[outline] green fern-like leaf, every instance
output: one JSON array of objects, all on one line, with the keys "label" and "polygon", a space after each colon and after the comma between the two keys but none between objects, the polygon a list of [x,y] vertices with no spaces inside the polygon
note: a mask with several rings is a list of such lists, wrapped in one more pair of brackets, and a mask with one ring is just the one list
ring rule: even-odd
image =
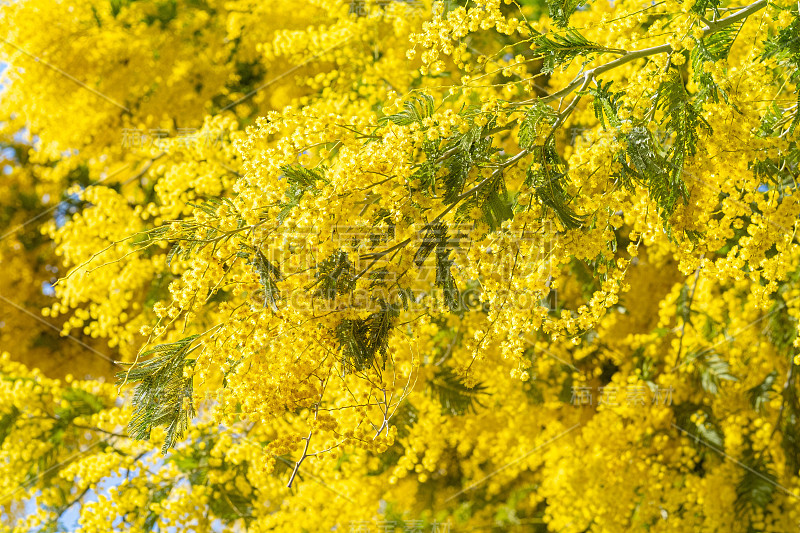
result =
[{"label": "green fern-like leaf", "polygon": [[704,68],[707,61],[712,63],[726,59],[743,25],[738,24],[723,28],[702,39],[698,40],[696,45],[691,52],[691,61],[694,79],[699,88],[697,96],[698,101],[702,102],[710,99],[716,103],[721,100],[728,102],[729,98],[727,93],[723,87],[715,82],[712,75]]},{"label": "green fern-like leaf", "polygon": [[663,216],[671,214],[679,197],[686,197],[686,189],[682,180],[674,181],[668,171],[669,165],[654,142],[652,134],[644,127],[638,126],[633,128],[624,136],[626,147],[624,156],[617,159],[620,164],[620,169],[617,175],[622,183],[627,184],[636,182],[646,187],[650,196],[659,207]]},{"label": "green fern-like leaf", "polygon": [[[780,74],[790,83],[797,85],[800,81],[800,11],[800,6],[793,6],[788,9],[793,17],[792,22],[769,39],[765,43],[762,59],[772,59],[777,62]],[[792,136],[800,124],[800,91],[795,90],[796,101],[794,105],[779,109],[780,118],[772,126],[772,133],[777,135]]]},{"label": "green fern-like leaf", "polygon": [[386,119],[398,125],[405,126],[415,123],[421,123],[424,119],[433,115],[435,109],[434,104],[434,99],[429,95],[428,94],[417,95],[404,102],[403,111],[397,114],[389,115]]},{"label": "green fern-like leaf", "polygon": [[492,230],[500,228],[503,222],[512,218],[514,214],[511,203],[509,199],[504,177],[499,171],[493,180],[476,195],[476,202],[482,210],[484,214],[484,219]]},{"label": "green fern-like leaf", "polygon": [[[711,451],[720,452],[724,452],[724,435],[718,426],[710,410],[707,406],[703,406],[692,403],[685,403],[683,404],[678,404],[673,407],[675,413],[676,425],[683,431],[687,433],[694,446],[702,456]],[[701,415],[700,419],[693,419],[691,415]]]},{"label": "green fern-like leaf", "polygon": [[55,408],[55,416],[60,420],[70,421],[81,416],[89,416],[99,412],[105,408],[104,404],[100,398],[82,389],[72,387],[63,391],[62,400],[66,405],[60,405]]},{"label": "green fern-like leaf", "polygon": [[199,336],[193,335],[173,343],[161,344],[145,352],[140,357],[150,357],[133,365],[129,370],[118,374],[119,383],[136,383],[133,396],[133,414],[128,426],[130,436],[138,440],[149,440],[153,427],[166,426],[166,437],[162,450],[163,454],[177,442],[183,435],[195,413],[192,401],[193,389],[193,379],[184,375],[185,367],[194,365],[194,361],[187,359],[192,344]]},{"label": "green fern-like leaf", "polygon": [[1,446],[11,432],[16,421],[21,413],[17,406],[11,405],[9,411],[0,416],[0,444]]},{"label": "green fern-like leaf", "polygon": [[772,467],[763,454],[759,454],[749,451],[743,458],[741,462],[744,466],[744,471],[736,490],[737,497],[736,502],[737,511],[743,513],[750,509],[763,509],[772,501],[777,485],[777,477]]},{"label": "green fern-like leaf", "polygon": [[562,34],[553,32],[545,34],[535,34],[533,41],[536,47],[535,52],[543,58],[542,72],[546,74],[553,73],[556,67],[564,68],[576,58],[582,56],[589,57],[596,53],[608,51],[610,50],[587,39],[575,29],[571,28]]},{"label": "green fern-like leaf", "polygon": [[284,177],[289,184],[286,194],[288,200],[282,204],[282,209],[277,218],[279,222],[283,222],[297,205],[306,193],[318,194],[319,190],[319,185],[326,182],[323,169],[308,168],[298,165],[285,165],[281,167]]},{"label": "green fern-like leaf", "polygon": [[443,246],[439,246],[436,251],[436,286],[442,289],[444,301],[451,311],[456,311],[459,307],[459,292],[457,288],[455,280],[451,272],[451,267],[454,261],[449,258],[450,250]]},{"label": "green fern-like leaf", "polygon": [[277,283],[282,279],[280,270],[272,264],[260,250],[247,246],[243,246],[244,256],[248,258],[248,262],[259,276],[264,296],[264,306],[270,306],[273,312],[277,312],[277,300],[279,296],[279,291]]},{"label": "green fern-like leaf", "polygon": [[528,108],[524,117],[520,123],[519,130],[519,144],[521,148],[529,150],[533,147],[537,138],[550,130],[557,120],[557,114],[553,108],[540,102],[536,102]]},{"label": "green fern-like leaf", "polygon": [[425,229],[425,233],[414,257],[414,262],[417,267],[422,266],[427,258],[433,250],[440,246],[445,245],[447,241],[447,226],[442,223],[428,225]]},{"label": "green fern-like leaf", "polygon": [[389,338],[398,314],[397,310],[384,301],[379,301],[381,309],[371,314],[366,319],[344,319],[336,326],[335,335],[342,354],[342,365],[345,372],[361,372],[370,367],[377,368],[379,354],[382,358],[382,366],[386,365]]},{"label": "green fern-like leaf", "polygon": [[470,171],[473,167],[473,163],[472,159],[467,151],[460,151],[451,157],[447,161],[448,172],[444,180],[444,201],[449,204],[455,202],[464,189],[464,187],[467,182]]},{"label": "green fern-like leaf", "polygon": [[618,116],[620,101],[623,92],[612,92],[610,88],[613,82],[611,80],[604,86],[602,81],[598,81],[597,88],[588,88],[587,93],[593,96],[593,107],[595,115],[603,128],[605,129],[607,124],[614,128],[620,127],[621,123]]},{"label": "green fern-like leaf", "polygon": [[381,310],[371,314],[367,320],[369,337],[367,346],[371,353],[376,355],[379,354],[383,357],[384,367],[386,362],[388,342],[391,332],[398,314],[396,310],[384,301],[380,301]]},{"label": "green fern-like leaf", "polygon": [[690,305],[691,301],[691,296],[692,290],[689,285],[683,285],[676,301],[676,316],[680,317],[683,323],[686,324],[690,323],[692,310]]},{"label": "green fern-like leaf", "polygon": [[476,412],[476,406],[484,407],[479,400],[479,396],[486,393],[486,386],[479,383],[472,387],[467,387],[459,377],[449,368],[441,368],[434,376],[428,384],[429,393],[438,398],[443,410],[444,411],[459,416],[471,412]]},{"label": "green fern-like leaf", "polygon": [[741,29],[742,24],[734,24],[720,29],[698,41],[698,45],[692,50],[694,54],[692,59],[715,62],[727,58],[728,55]]},{"label": "green fern-like leaf", "polygon": [[477,208],[482,212],[484,221],[489,225],[490,229],[494,230],[500,227],[504,221],[513,218],[514,214],[502,173],[497,171],[484,184],[481,188],[463,202],[456,211],[455,220],[459,222],[469,222],[471,218],[471,212]]},{"label": "green fern-like leaf", "polygon": [[[797,68],[800,63],[800,13],[798,13],[799,6],[790,6],[789,11],[793,18],[792,22],[787,26],[783,28],[769,38],[764,44],[763,59],[776,59],[780,65],[784,66]],[[787,73],[793,77],[800,76],[796,71]]]},{"label": "green fern-like leaf", "polygon": [[335,333],[337,340],[343,355],[342,360],[343,366],[346,371],[362,371],[372,365],[373,361],[373,354],[368,351],[368,325],[365,320],[357,319],[344,319],[337,325]]},{"label": "green fern-like leaf", "polygon": [[779,297],[768,313],[769,318],[767,323],[766,332],[767,338],[783,353],[790,353],[793,349],[793,344],[797,336],[797,319],[789,314],[786,308],[786,304],[783,297]]},{"label": "green fern-like leaf", "polygon": [[[471,107],[461,113],[464,118],[470,126],[466,132],[453,135],[448,141],[444,150],[447,155],[443,163],[448,171],[444,178],[438,185],[443,190],[444,202],[448,204],[456,202],[466,186],[470,172],[474,168],[490,161],[490,157],[494,150],[492,143],[492,137],[489,133],[495,125],[494,117],[486,124],[482,126],[472,124],[472,115],[480,112],[478,108]],[[428,163],[432,165],[435,171],[436,166],[429,158]]]},{"label": "green fern-like leaf", "polygon": [[537,158],[539,162],[528,169],[525,185],[531,188],[536,197],[544,206],[552,211],[566,229],[573,229],[579,227],[583,221],[583,217],[579,216],[569,205],[571,199],[564,189],[564,183],[567,178],[565,166],[555,149],[554,140],[550,139],[547,144],[536,148]]},{"label": "green fern-like leaf", "polygon": [[710,9],[713,11],[715,18],[720,18],[720,13],[719,8],[722,4],[721,0],[698,0],[692,5],[691,11],[700,15],[705,15],[706,10]]},{"label": "green fern-like leaf", "polygon": [[662,111],[664,118],[661,124],[662,129],[666,134],[669,144],[663,146],[643,124],[634,125],[627,133],[621,135],[626,147],[624,153],[617,154],[615,158],[619,166],[615,175],[625,187],[631,188],[632,183],[636,182],[646,187],[650,196],[658,206],[664,220],[674,211],[678,199],[688,200],[688,193],[683,178],[683,172],[687,160],[696,154],[699,137],[702,131],[711,132],[710,126],[702,117],[686,91],[680,74],[674,71],[672,76],[660,85],[653,99],[654,112],[658,110]]},{"label": "green fern-like leaf", "polygon": [[748,395],[752,408],[760,413],[763,413],[765,407],[771,399],[770,397],[773,392],[773,385],[774,385],[778,375],[777,371],[773,371],[769,373],[761,383],[753,387],[748,390]]},{"label": "green fern-like leaf", "polygon": [[329,299],[333,299],[338,295],[342,295],[352,290],[355,285],[354,277],[356,276],[355,267],[349,259],[348,254],[342,251],[336,251],[317,266],[316,278],[317,280],[315,284],[318,285],[317,295]]},{"label": "green fern-like leaf", "polygon": [[673,185],[682,181],[683,170],[686,160],[696,154],[697,146],[701,129],[711,133],[711,127],[702,117],[691,101],[687,92],[680,74],[674,72],[672,76],[661,84],[658,90],[655,107],[664,112],[665,119],[662,125],[666,131],[672,135],[672,143],[669,149],[667,159],[671,166],[670,174]]},{"label": "green fern-like leaf", "polygon": [[587,0],[548,0],[547,4],[549,16],[555,21],[558,26],[563,27],[567,26],[570,18],[575,11],[584,6],[587,2]]},{"label": "green fern-like leaf", "polygon": [[702,388],[710,394],[716,395],[719,391],[721,381],[729,381],[734,382],[739,380],[731,373],[728,363],[712,350],[703,352],[696,354],[690,354],[687,360],[693,361],[697,369],[697,378]]}]

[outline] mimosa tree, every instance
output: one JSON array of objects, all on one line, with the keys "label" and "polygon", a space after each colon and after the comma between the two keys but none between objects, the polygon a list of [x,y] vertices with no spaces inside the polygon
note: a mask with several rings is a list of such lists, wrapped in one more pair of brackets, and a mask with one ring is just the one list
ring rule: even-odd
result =
[{"label": "mimosa tree", "polygon": [[[0,504],[8,531],[398,531],[793,531],[800,527],[799,377],[800,245],[797,241],[800,108],[800,19],[797,2],[759,0],[742,5],[716,0],[601,3],[479,0],[435,2],[317,0],[306,4],[244,0],[88,0],[77,6],[51,0],[3,4],[0,11],[7,26],[2,112],[7,143],[0,262],[15,275],[2,282],[4,357],[0,366]],[[43,345],[33,341],[55,326],[65,338]],[[104,365],[79,363],[100,356]]]}]

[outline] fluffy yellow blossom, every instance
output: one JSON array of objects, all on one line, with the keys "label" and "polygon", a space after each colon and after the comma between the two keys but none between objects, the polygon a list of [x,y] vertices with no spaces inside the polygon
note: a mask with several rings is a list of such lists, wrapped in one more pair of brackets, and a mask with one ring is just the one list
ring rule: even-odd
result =
[{"label": "fluffy yellow blossom", "polygon": [[800,455],[797,436],[800,324],[797,166],[799,25],[796,3],[756,1],[740,10],[680,2],[571,4],[476,0],[471,2],[180,0],[100,1],[23,0],[0,7],[9,30],[3,44],[0,215],[0,342],[0,421],[0,531],[73,529],[86,532],[175,530],[322,531],[372,528],[528,531],[534,526],[564,532],[794,531],[799,523]]}]

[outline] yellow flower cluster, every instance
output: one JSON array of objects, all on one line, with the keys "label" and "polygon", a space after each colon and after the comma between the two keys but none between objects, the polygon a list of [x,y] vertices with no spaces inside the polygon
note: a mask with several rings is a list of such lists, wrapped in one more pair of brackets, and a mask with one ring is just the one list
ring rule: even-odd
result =
[{"label": "yellow flower cluster", "polygon": [[[77,508],[76,529],[87,532],[172,530],[325,531],[381,521],[403,528],[449,522],[456,529],[529,530],[531,523],[566,532],[792,531],[799,523],[800,461],[796,437],[800,318],[797,171],[797,78],[772,42],[799,25],[794,4],[755,2],[734,23],[683,2],[592,4],[565,14],[566,6],[484,0],[457,7],[445,2],[258,2],[254,0],[87,1],[78,6],[49,0],[5,3],[0,12],[12,24],[0,117],[12,154],[2,151],[0,264],[10,273],[1,293],[4,303],[43,310],[40,323],[0,306],[0,341],[19,350],[0,359],[0,492],[1,532],[54,528]],[[81,346],[133,366],[72,372],[105,377],[123,369],[120,390],[101,379],[75,379],[36,369],[58,341],[68,362]],[[38,206],[55,212],[33,225]]]}]

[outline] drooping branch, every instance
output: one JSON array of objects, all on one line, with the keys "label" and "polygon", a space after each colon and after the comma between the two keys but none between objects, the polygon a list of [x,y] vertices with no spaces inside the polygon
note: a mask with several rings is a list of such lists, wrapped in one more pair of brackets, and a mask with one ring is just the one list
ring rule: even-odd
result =
[{"label": "drooping branch", "polygon": [[[582,73],[578,76],[566,87],[544,98],[537,97],[516,103],[518,105],[526,105],[535,101],[546,103],[561,99],[580,88],[586,79],[600,75],[635,60],[673,51],[671,44],[667,43],[657,46],[626,52],[620,57]],[[758,0],[727,17],[711,23],[703,28],[703,36],[707,37],[729,26],[746,18],[750,15],[766,7],[768,0]]]}]

